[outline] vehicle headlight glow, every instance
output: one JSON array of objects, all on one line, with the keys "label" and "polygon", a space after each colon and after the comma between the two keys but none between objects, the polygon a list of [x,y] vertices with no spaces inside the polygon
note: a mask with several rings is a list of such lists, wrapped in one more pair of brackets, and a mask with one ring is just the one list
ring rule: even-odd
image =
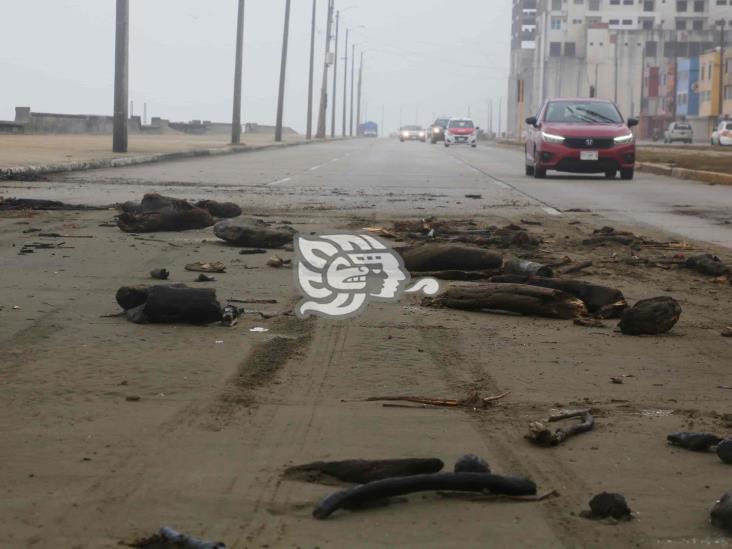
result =
[{"label": "vehicle headlight glow", "polygon": [[435,127],[434,129],[433,127],[433,133],[439,133],[440,129],[439,131],[439,128]]},{"label": "vehicle headlight glow", "polygon": [[547,133],[542,131],[541,134],[542,140],[546,142],[553,143],[563,143],[566,139],[562,136]]},{"label": "vehicle headlight glow", "polygon": [[617,144],[628,144],[633,142],[634,140],[634,136],[631,132],[630,134],[622,136],[615,137],[614,139],[614,143]]}]

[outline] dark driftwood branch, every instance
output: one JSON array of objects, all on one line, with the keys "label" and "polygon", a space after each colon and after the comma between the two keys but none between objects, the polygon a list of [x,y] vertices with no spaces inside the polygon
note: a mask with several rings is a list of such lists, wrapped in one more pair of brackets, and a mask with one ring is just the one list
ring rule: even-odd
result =
[{"label": "dark driftwood branch", "polygon": [[361,459],[326,462],[321,461],[290,467],[284,471],[284,476],[287,478],[312,482],[321,482],[325,476],[345,482],[363,484],[388,478],[437,473],[443,469],[444,463],[438,458],[405,458],[403,459],[367,460]]},{"label": "dark driftwood branch", "polygon": [[589,410],[581,410],[556,415],[548,418],[547,423],[552,422],[575,418],[580,418],[580,422],[572,424],[568,426],[559,428],[552,432],[549,427],[545,422],[532,422],[529,426],[529,434],[525,437],[537,445],[546,446],[555,446],[560,444],[570,437],[592,430],[594,426],[594,419]]},{"label": "dark driftwood branch", "polygon": [[522,314],[553,318],[572,319],[587,315],[587,309],[581,300],[565,292],[559,290],[526,284],[496,283],[486,283],[470,286],[457,286],[449,288],[442,294],[435,297],[424,298],[422,305],[436,307],[445,307],[466,310],[503,310]]},{"label": "dark driftwood branch", "polygon": [[485,473],[439,473],[435,474],[392,478],[373,482],[332,494],[318,504],[313,512],[313,516],[318,519],[326,519],[335,511],[342,508],[356,508],[372,501],[424,491],[447,491],[480,492],[487,490],[494,494],[499,494],[519,496],[536,494],[536,484],[530,480],[518,477],[508,477]]},{"label": "dark driftwood branch", "polygon": [[561,274],[569,274],[573,273],[578,272],[593,265],[593,261],[589,260],[576,264],[577,265],[572,265],[561,270]]},{"label": "dark driftwood branch", "polygon": [[456,399],[441,399],[428,397],[412,396],[389,396],[369,397],[364,400],[369,401],[397,401],[410,402],[434,406],[459,407],[468,407],[472,408],[489,406],[493,402],[504,398],[510,394],[509,391],[501,394],[492,396],[482,397],[475,393],[469,395],[464,399],[454,400]]},{"label": "dark driftwood branch", "polygon": [[136,541],[129,545],[132,547],[158,549],[166,548],[191,549],[225,549],[226,545],[221,542],[200,540],[184,534],[180,533],[173,529],[168,527],[162,527],[159,532],[148,538],[144,538]]}]

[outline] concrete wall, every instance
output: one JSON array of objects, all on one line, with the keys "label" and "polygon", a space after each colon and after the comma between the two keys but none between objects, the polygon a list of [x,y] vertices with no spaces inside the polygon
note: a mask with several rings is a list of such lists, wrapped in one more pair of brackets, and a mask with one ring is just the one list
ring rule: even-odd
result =
[{"label": "concrete wall", "polygon": [[[274,134],[275,130],[275,126],[266,125],[262,125],[255,123],[246,123],[244,126],[244,133],[267,134]],[[298,133],[291,128],[287,127],[283,127],[283,134],[295,135]]]},{"label": "concrete wall", "polygon": [[[113,125],[113,117],[100,115],[81,115],[50,113],[41,113],[33,112],[30,107],[16,107],[15,124],[23,126],[23,133],[45,133],[68,134],[95,133],[112,133]],[[128,122],[128,131],[135,133],[141,131],[141,124],[140,117],[132,117]]]}]

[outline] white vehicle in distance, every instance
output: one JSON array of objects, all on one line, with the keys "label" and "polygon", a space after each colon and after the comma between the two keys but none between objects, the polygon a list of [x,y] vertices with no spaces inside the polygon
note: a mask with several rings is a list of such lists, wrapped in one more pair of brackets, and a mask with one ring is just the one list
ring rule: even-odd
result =
[{"label": "white vehicle in distance", "polygon": [[677,141],[682,141],[680,142],[691,144],[693,140],[693,131],[692,127],[689,123],[679,122],[671,122],[664,134],[664,143],[671,144]]},{"label": "white vehicle in distance", "polygon": [[444,146],[447,147],[457,144],[464,144],[469,145],[474,148],[477,147],[477,129],[471,119],[463,118],[453,118],[449,120],[445,129],[445,137]]},{"label": "white vehicle in distance", "polygon": [[725,120],[720,122],[716,130],[712,133],[711,140],[711,144],[713,145],[732,146],[732,120]]},{"label": "white vehicle in distance", "polygon": [[426,139],[426,133],[422,127],[414,125],[404,126],[401,128],[399,133],[400,141],[403,142],[406,140],[419,140],[425,143]]}]

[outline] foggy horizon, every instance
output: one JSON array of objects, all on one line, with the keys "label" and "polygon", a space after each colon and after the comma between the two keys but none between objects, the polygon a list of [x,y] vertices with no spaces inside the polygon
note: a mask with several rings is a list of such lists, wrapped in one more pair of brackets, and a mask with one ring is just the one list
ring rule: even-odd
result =
[{"label": "foggy horizon", "polygon": [[[480,127],[487,125],[489,100],[493,100],[494,124],[497,128],[499,97],[505,101],[509,58],[511,3],[502,0],[488,10],[483,0],[463,0],[459,4],[445,0],[345,0],[336,2],[336,10],[359,5],[342,13],[339,52],[336,133],[341,132],[342,116],[344,27],[367,26],[352,33],[352,41],[365,51],[362,120],[372,120],[381,125],[384,110],[385,131],[394,131],[401,123],[427,125],[437,116],[472,116]],[[92,0],[5,0],[3,12],[6,27],[0,39],[0,66],[6,83],[0,90],[0,120],[13,120],[15,106],[27,106],[36,112],[112,115],[115,2]],[[229,0],[206,5],[190,0],[158,0],[153,4],[132,0],[130,10],[130,100],[134,102],[134,115],[143,115],[143,103],[147,103],[148,120],[155,115],[173,121],[205,120],[231,122],[237,1]],[[271,125],[275,119],[285,1],[277,0],[250,0],[246,1],[242,121]],[[292,0],[284,117],[284,124],[304,134],[306,122],[311,10],[311,0]],[[327,0],[318,0],[315,59],[314,122],[316,126],[324,56]],[[36,44],[29,40],[28,25],[32,25],[34,37],[43,37]],[[329,71],[329,103],[333,71]],[[327,126],[330,130],[330,103]]]}]

